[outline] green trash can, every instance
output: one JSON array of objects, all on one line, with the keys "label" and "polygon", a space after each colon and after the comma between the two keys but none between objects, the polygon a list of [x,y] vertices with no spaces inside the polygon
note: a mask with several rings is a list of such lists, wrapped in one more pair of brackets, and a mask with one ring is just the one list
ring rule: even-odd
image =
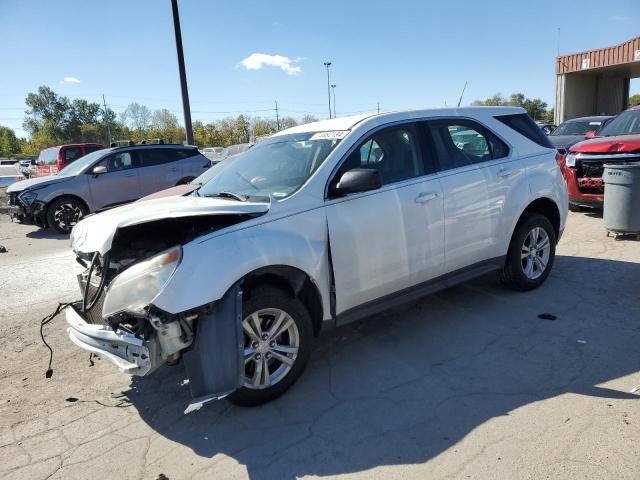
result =
[{"label": "green trash can", "polygon": [[613,164],[605,164],[603,176],[605,186],[603,219],[606,231],[622,234],[640,234],[640,162],[625,162]]}]

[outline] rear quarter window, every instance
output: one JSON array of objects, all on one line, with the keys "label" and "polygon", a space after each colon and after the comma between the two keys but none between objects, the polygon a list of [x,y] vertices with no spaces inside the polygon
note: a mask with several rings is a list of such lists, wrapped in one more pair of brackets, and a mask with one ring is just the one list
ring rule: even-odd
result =
[{"label": "rear quarter window", "polygon": [[38,158],[37,163],[40,165],[55,165],[57,160],[58,153],[60,149],[58,148],[50,148],[41,151]]},{"label": "rear quarter window", "polygon": [[535,143],[543,147],[553,149],[554,147],[539,126],[533,121],[529,115],[525,113],[520,114],[504,115],[495,116],[496,119]]}]

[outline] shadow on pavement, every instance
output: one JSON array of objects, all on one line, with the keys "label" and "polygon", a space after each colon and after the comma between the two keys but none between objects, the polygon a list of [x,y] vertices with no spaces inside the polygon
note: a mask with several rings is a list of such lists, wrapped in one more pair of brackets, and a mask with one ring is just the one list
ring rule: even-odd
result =
[{"label": "shadow on pavement", "polygon": [[43,239],[64,240],[69,241],[69,234],[64,234],[58,233],[51,229],[38,228],[40,229],[28,232],[25,236],[32,239]]},{"label": "shadow on pavement", "polygon": [[[640,398],[624,391],[612,390],[597,385],[639,371],[640,317],[640,264],[588,258],[559,256],[549,280],[538,290],[521,294],[505,290],[489,275],[419,301],[321,336],[306,372],[288,393],[272,403],[257,408],[242,408],[220,400],[186,416],[182,413],[190,398],[182,368],[164,368],[147,378],[136,378],[127,394],[144,420],[158,433],[193,450],[198,455],[210,458],[221,453],[246,466],[250,478],[294,478],[306,475],[335,475],[367,470],[377,466],[424,463],[453,446],[481,424],[531,403],[568,393],[606,398]],[[558,316],[554,322],[537,318],[543,311]]]}]

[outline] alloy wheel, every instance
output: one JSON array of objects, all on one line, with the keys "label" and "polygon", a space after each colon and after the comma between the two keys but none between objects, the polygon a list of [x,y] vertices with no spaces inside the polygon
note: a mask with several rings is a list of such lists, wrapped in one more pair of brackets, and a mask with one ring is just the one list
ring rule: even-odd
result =
[{"label": "alloy wheel", "polygon": [[534,227],[526,236],[521,249],[521,262],[524,274],[529,279],[534,280],[540,277],[546,270],[550,255],[551,247],[549,237],[545,229],[538,227]]},{"label": "alloy wheel", "polygon": [[80,207],[72,203],[63,203],[56,208],[53,216],[57,227],[61,230],[67,231],[77,224],[83,214],[83,213]]},{"label": "alloy wheel", "polygon": [[248,315],[242,322],[244,337],[244,387],[251,389],[264,389],[272,386],[279,382],[288,374],[295,362],[298,354],[300,343],[300,335],[298,327],[292,317],[283,310],[275,308],[265,308]]}]

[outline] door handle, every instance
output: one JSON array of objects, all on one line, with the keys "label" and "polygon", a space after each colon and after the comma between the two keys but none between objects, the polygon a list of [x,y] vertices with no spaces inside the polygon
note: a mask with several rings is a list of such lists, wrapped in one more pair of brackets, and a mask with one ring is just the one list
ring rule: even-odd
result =
[{"label": "door handle", "polygon": [[506,168],[500,168],[497,174],[498,177],[503,178],[507,178],[517,172],[514,171],[514,170]]},{"label": "door handle", "polygon": [[438,197],[438,193],[434,192],[423,192],[416,197],[415,200],[416,203],[425,203],[432,200],[436,199]]}]

